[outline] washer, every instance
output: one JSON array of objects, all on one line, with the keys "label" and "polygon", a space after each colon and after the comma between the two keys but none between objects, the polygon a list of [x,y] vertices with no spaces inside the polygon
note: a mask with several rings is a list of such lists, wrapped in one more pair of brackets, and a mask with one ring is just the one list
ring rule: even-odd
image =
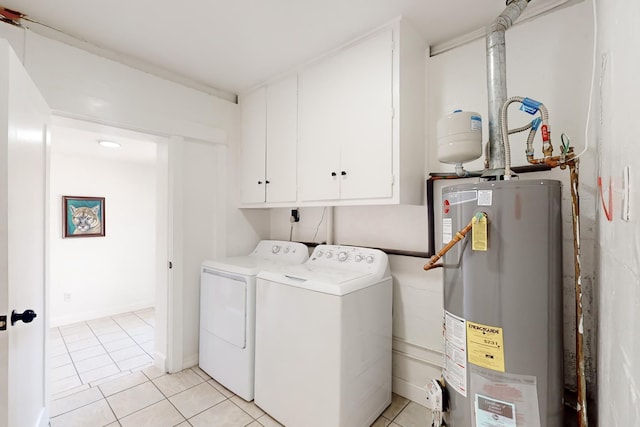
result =
[{"label": "washer", "polygon": [[201,269],[200,312],[200,339],[199,362],[200,367],[217,381],[248,402],[254,399],[255,324],[255,294],[257,274],[264,269],[276,269],[284,265],[302,263],[308,259],[309,253],[307,246],[302,243],[262,240],[249,255],[203,262]]},{"label": "washer", "polygon": [[256,326],[255,403],[286,427],[369,427],[391,402],[392,354],[392,283],[386,254],[379,250],[346,246],[321,245],[316,247],[308,261],[300,265],[288,266],[277,272],[262,271],[258,276],[256,286]]}]

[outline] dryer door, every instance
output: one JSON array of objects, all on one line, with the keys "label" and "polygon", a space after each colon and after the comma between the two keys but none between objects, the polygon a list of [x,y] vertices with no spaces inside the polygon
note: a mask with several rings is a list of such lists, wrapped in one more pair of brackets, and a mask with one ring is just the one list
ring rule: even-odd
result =
[{"label": "dryer door", "polygon": [[201,309],[204,314],[203,318],[205,323],[202,327],[221,339],[240,348],[246,348],[246,301],[247,283],[245,277],[228,274],[214,270],[203,268],[201,282]]}]

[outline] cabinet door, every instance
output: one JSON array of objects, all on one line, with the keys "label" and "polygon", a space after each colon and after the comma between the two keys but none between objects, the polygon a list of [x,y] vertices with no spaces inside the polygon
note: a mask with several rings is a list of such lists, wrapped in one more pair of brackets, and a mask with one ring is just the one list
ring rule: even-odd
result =
[{"label": "cabinet door", "polygon": [[295,202],[297,189],[296,180],[297,134],[297,97],[298,85],[297,75],[267,86],[267,92],[266,139],[267,143],[266,156],[266,202]]},{"label": "cabinet door", "polygon": [[348,48],[302,72],[300,76],[300,160],[301,200],[306,201],[382,198],[392,196],[393,42],[393,30],[389,29],[352,47]]},{"label": "cabinet door", "polygon": [[340,169],[340,135],[339,124],[344,113],[340,105],[342,88],[340,67],[335,66],[337,59],[333,58],[305,69],[300,75],[299,84],[299,151],[298,174],[300,189],[300,200],[305,201],[336,200],[340,198],[340,181],[339,177]]},{"label": "cabinet door", "polygon": [[241,167],[241,198],[243,203],[256,203],[265,202],[265,161],[266,139],[266,89],[263,87],[241,98],[241,118],[242,140]]},{"label": "cabinet door", "polygon": [[366,40],[348,52],[343,65],[342,77],[345,91],[339,102],[340,109],[344,112],[343,119],[340,154],[341,162],[341,199],[364,199],[387,198],[392,196],[393,166],[392,146],[393,142],[392,126],[393,122],[393,45],[392,30],[388,30],[371,38]]}]

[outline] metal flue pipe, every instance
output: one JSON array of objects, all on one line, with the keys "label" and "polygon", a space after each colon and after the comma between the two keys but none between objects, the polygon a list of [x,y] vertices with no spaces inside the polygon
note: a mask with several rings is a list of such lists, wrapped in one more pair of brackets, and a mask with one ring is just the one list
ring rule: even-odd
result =
[{"label": "metal flue pipe", "polygon": [[505,9],[488,29],[486,40],[487,71],[488,107],[489,120],[488,165],[489,172],[494,171],[496,175],[501,175],[505,165],[505,155],[502,131],[500,121],[501,109],[507,98],[506,73],[506,56],[505,31],[512,26],[517,19],[526,8],[530,0],[511,0]]}]

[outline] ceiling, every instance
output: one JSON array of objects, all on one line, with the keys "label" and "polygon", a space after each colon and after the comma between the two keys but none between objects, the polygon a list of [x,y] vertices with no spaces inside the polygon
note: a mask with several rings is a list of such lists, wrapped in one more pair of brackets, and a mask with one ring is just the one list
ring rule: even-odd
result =
[{"label": "ceiling", "polygon": [[[163,138],[128,130],[90,122],[55,116],[51,132],[51,143],[53,152],[78,159],[89,158],[123,162],[155,164],[157,156],[157,143],[165,140]],[[99,140],[110,140],[120,144],[121,148],[106,148],[99,145]]]},{"label": "ceiling", "polygon": [[[0,5],[26,14],[28,19],[99,47],[169,72],[200,85],[235,94],[240,93],[274,76],[282,73],[401,15],[408,19],[431,46],[482,28],[492,23],[505,6],[505,0],[184,0],[177,2],[150,0],[28,0],[0,0]],[[533,0],[529,9],[555,3],[559,0]],[[23,21],[27,27],[33,24]]]}]

